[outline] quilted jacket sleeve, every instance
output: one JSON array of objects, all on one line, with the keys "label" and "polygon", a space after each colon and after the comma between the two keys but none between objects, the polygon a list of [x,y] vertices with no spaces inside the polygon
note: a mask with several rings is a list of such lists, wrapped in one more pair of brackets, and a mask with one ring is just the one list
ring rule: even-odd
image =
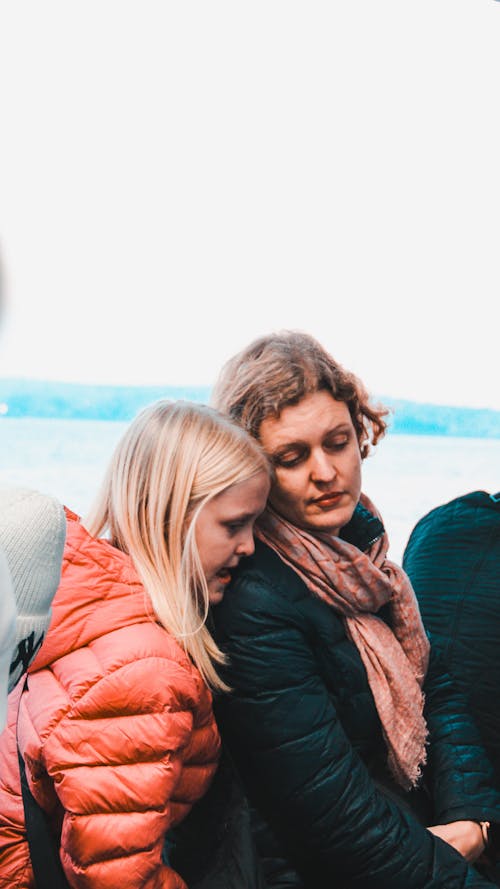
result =
[{"label": "quilted jacket sleeve", "polygon": [[425,712],[431,740],[428,751],[428,774],[433,793],[436,823],[446,823],[463,819],[500,821],[500,794],[495,788],[493,769],[487,758],[476,726],[468,711],[466,702],[447,672],[441,654],[433,642],[431,650],[431,658],[425,684],[426,704]]},{"label": "quilted jacket sleeve", "polygon": [[[146,889],[184,889],[184,881],[160,860],[164,838],[170,826],[181,818],[206,787],[215,768],[219,743],[208,694],[200,681],[196,681],[185,666],[156,657],[147,657],[127,663],[99,679],[82,694],[55,681],[51,671],[45,670],[32,677],[30,693],[52,702],[54,711],[67,709],[62,718],[47,735],[43,749],[44,764],[64,809],[61,842],[61,858],[70,885],[79,889],[115,889],[119,887],[140,887]],[[68,710],[65,695],[75,694],[75,701]]]},{"label": "quilted jacket sleeve", "polygon": [[217,701],[217,713],[223,736],[228,740],[252,800],[268,820],[307,887],[328,887],[347,884],[352,889],[425,889],[469,889],[490,886],[457,852],[434,836],[377,790],[366,768],[347,737],[319,672],[307,621],[295,603],[257,573],[240,577],[233,591],[216,611],[217,635],[230,659],[226,677],[234,692]]}]

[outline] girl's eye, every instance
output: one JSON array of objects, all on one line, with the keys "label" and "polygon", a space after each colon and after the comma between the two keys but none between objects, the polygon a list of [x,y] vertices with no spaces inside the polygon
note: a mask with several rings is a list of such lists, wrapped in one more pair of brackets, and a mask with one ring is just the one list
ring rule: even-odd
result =
[{"label": "girl's eye", "polygon": [[240,531],[244,526],[244,522],[237,521],[235,522],[230,522],[226,523],[226,527],[230,535],[234,535]]}]

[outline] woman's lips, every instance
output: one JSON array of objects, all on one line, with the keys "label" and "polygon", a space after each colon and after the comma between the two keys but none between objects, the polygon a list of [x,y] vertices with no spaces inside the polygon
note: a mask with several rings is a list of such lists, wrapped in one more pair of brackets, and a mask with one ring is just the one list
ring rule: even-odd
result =
[{"label": "woman's lips", "polygon": [[343,497],[343,492],[331,492],[333,493],[326,494],[321,497],[314,499],[310,501],[313,505],[326,510],[338,505],[339,500]]}]

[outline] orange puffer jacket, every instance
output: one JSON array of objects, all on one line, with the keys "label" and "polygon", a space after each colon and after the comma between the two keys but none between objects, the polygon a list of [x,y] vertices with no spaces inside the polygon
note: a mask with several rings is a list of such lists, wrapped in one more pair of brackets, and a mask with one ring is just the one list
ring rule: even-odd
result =
[{"label": "orange puffer jacket", "polygon": [[198,672],[175,639],[152,619],[148,600],[129,557],[105,541],[92,538],[70,512],[61,584],[53,602],[53,619],[44,644],[29,671],[29,688],[21,693],[22,681],[10,695],[8,725],[0,739],[0,888],[28,889],[34,885],[25,833],[16,744],[16,718],[19,709],[18,736],[32,794],[49,815],[60,838],[61,859],[69,884],[78,889],[175,889],[186,886],[180,876],[160,861],[163,842],[168,829],[182,820],[194,802],[204,794],[215,772],[220,742],[212,711],[211,696]]}]

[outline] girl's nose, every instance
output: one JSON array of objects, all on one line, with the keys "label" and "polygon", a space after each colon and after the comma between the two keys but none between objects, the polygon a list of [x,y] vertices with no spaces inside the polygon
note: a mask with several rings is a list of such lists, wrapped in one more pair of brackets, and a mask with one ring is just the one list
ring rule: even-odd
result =
[{"label": "girl's nose", "polygon": [[252,555],[255,549],[254,539],[253,537],[252,528],[243,533],[237,545],[236,552],[240,557]]}]

